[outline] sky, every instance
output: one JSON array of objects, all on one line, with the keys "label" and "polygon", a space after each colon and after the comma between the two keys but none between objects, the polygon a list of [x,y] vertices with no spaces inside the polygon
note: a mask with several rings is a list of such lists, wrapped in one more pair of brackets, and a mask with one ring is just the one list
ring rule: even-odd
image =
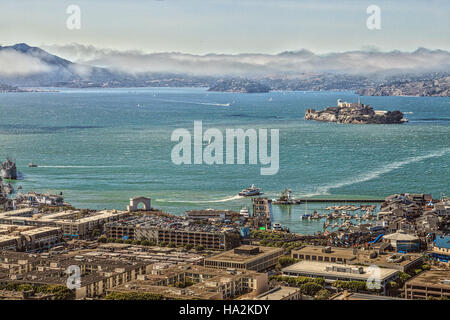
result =
[{"label": "sky", "polygon": [[[359,50],[389,51],[396,50],[411,52],[420,47],[450,51],[450,0],[419,1],[349,0],[334,1],[324,0],[125,0],[14,0],[0,0],[0,45],[9,45],[23,42],[35,46],[57,47],[75,44],[117,50],[134,50],[146,53],[165,52],[178,52],[202,55],[209,53],[237,54],[242,53],[254,53],[275,54],[286,51],[308,50],[318,54]],[[81,10],[81,30],[69,30],[66,26],[66,21],[69,16],[66,12],[67,6],[77,4]],[[368,5],[378,5],[381,11],[381,30],[369,30],[366,25]]]}]

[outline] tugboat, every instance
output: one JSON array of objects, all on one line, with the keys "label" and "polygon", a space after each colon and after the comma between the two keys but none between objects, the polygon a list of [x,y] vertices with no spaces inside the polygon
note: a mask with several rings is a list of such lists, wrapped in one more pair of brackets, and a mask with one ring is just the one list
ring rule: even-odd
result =
[{"label": "tugboat", "polygon": [[242,196],[248,197],[250,196],[261,195],[260,188],[256,188],[255,185],[251,184],[253,185],[249,188],[243,190],[237,195]]},{"label": "tugboat", "polygon": [[5,162],[2,163],[1,168],[1,175],[4,179],[8,179],[13,180],[17,179],[17,171],[15,162],[9,159],[9,157],[7,157]]}]

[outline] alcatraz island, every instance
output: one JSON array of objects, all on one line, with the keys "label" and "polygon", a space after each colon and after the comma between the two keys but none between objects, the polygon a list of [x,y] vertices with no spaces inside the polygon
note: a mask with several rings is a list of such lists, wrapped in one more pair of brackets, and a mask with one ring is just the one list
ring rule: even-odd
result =
[{"label": "alcatraz island", "polygon": [[328,107],[323,110],[316,111],[316,110],[312,108],[306,110],[304,119],[309,120],[313,120],[327,122],[333,122],[347,124],[399,124],[409,121],[403,117],[403,113],[398,110],[394,111],[374,110],[370,105],[362,104],[359,98],[357,103],[352,103],[344,102],[338,98],[336,107]]}]

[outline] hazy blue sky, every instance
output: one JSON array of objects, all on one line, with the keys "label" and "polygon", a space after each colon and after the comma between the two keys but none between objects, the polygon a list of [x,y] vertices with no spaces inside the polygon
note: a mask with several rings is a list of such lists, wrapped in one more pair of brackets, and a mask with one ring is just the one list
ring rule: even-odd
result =
[{"label": "hazy blue sky", "polygon": [[[419,47],[450,50],[450,0],[424,1],[345,0],[341,1],[312,0],[306,1],[284,0],[122,0],[14,0],[0,0],[0,41],[3,46],[25,41],[31,45],[60,45],[76,43],[123,50],[137,49],[147,52],[161,52],[172,51],[198,54],[211,53],[274,53],[305,48],[317,53],[374,48],[385,51],[397,49],[411,51]],[[69,4],[78,4],[81,9],[81,30],[70,31],[66,27],[66,9]],[[366,25],[366,8],[373,3],[381,8],[381,30],[367,30]]]}]

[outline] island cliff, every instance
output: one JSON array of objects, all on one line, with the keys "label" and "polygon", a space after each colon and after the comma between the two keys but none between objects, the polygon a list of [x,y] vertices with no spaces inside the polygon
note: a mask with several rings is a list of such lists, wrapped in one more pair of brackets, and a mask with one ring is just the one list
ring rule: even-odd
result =
[{"label": "island cliff", "polygon": [[388,111],[374,110],[371,106],[363,104],[358,101],[358,103],[352,103],[342,102],[339,98],[337,107],[329,107],[321,111],[317,111],[314,109],[307,109],[304,118],[307,120],[311,120],[349,124],[400,124],[408,121],[400,111]]}]

